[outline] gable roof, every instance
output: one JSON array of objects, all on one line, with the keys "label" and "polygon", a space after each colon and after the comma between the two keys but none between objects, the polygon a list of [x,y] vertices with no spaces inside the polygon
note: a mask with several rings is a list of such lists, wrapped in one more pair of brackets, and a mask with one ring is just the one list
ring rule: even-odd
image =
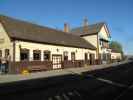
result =
[{"label": "gable roof", "polygon": [[80,37],[79,36],[71,35],[73,34],[68,34],[62,31],[57,30],[42,26],[31,23],[24,21],[23,21],[9,17],[1,15],[0,16],[0,21],[5,29],[10,38],[13,39],[28,41],[36,42],[40,43],[44,43],[57,45],[68,46],[72,47],[85,48],[95,50],[96,48],[88,42]]},{"label": "gable roof", "polygon": [[91,24],[93,25],[88,25],[88,32],[86,33],[83,32],[83,27],[78,27],[71,30],[71,33],[75,35],[81,36],[88,35],[97,34],[105,24],[104,22],[99,22],[101,23]]}]

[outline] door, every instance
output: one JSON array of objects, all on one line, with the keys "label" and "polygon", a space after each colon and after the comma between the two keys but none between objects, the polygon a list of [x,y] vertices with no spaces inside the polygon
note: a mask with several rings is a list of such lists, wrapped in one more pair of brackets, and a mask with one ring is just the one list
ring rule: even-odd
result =
[{"label": "door", "polygon": [[85,53],[84,56],[84,60],[87,61],[88,61],[88,53]]},{"label": "door", "polygon": [[52,57],[53,69],[58,69],[62,67],[62,55],[52,55]]},{"label": "door", "polygon": [[93,65],[95,61],[95,54],[90,54],[90,65]]},{"label": "door", "polygon": [[107,54],[105,53],[103,53],[102,57],[103,55],[102,59],[103,57],[102,61],[102,64],[106,64],[107,62]]}]

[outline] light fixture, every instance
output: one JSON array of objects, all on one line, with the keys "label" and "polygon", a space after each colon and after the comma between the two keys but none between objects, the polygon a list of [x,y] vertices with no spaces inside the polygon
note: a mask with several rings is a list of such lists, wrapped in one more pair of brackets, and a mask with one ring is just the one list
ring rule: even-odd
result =
[{"label": "light fixture", "polygon": [[21,44],[19,44],[19,48],[21,49]]},{"label": "light fixture", "polygon": [[58,47],[57,49],[56,49],[58,53],[59,51]]}]

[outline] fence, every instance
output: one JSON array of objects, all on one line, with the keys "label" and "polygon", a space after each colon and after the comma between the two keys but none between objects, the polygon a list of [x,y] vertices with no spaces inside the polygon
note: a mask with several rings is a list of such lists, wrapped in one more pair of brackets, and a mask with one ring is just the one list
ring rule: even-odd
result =
[{"label": "fence", "polygon": [[[22,72],[24,70],[28,70],[29,72],[42,71],[52,70],[53,68],[53,66],[52,61],[23,61],[19,62],[14,62],[16,63],[10,62],[9,66],[10,65],[9,69],[9,73],[13,73],[17,74]],[[85,65],[89,66],[90,65],[97,65],[101,64],[101,60],[97,60],[99,59],[92,61],[88,60],[86,61],[82,60],[78,60],[72,61],[71,60],[67,61],[62,61],[61,64],[62,67],[60,67],[64,69],[67,68],[71,68],[84,67]]]}]

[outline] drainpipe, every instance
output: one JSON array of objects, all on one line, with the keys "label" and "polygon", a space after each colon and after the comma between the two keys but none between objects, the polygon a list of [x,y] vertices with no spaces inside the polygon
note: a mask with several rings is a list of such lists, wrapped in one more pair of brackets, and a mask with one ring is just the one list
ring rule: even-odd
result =
[{"label": "drainpipe", "polygon": [[15,56],[16,48],[16,44],[14,39],[13,42],[13,64],[12,68],[11,73],[15,73],[15,58],[16,54]]},{"label": "drainpipe", "polygon": [[97,33],[97,56],[98,64],[101,64],[101,58],[99,56],[100,52],[99,54],[99,38]]}]

